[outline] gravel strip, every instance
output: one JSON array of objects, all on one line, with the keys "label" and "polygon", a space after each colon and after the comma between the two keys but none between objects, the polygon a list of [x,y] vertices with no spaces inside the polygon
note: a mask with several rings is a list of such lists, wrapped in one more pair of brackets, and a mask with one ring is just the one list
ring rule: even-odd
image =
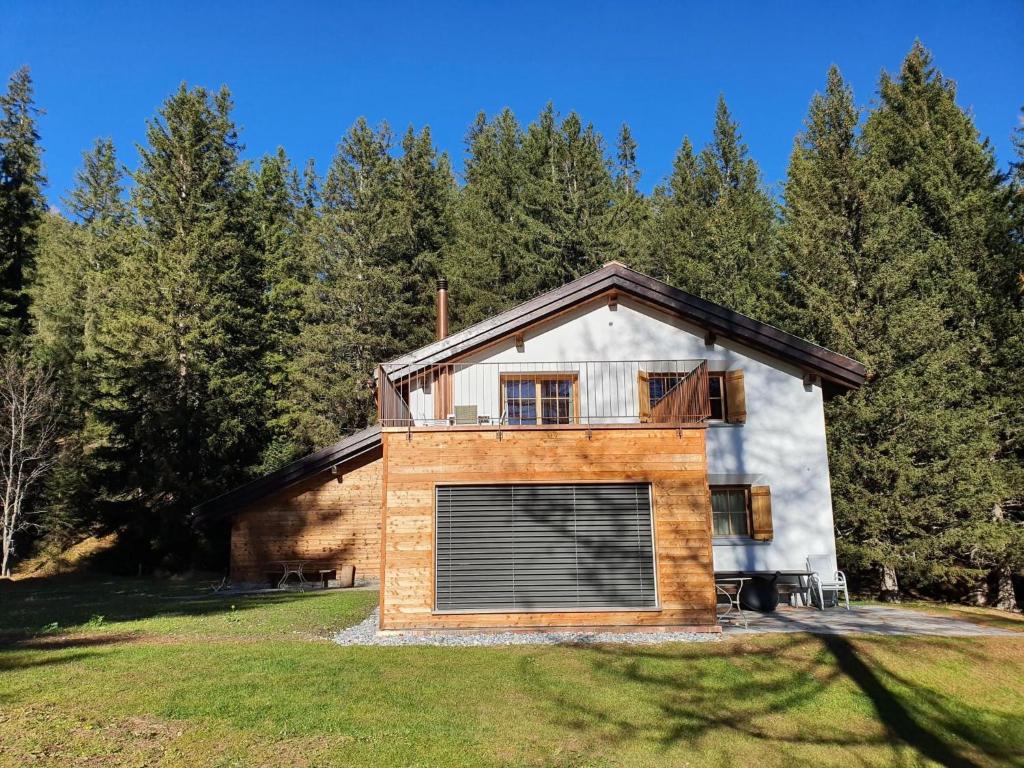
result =
[{"label": "gravel strip", "polygon": [[720,640],[719,634],[663,631],[637,632],[590,632],[568,631],[533,632],[498,632],[474,633],[435,631],[428,633],[398,633],[378,634],[379,610],[375,610],[361,623],[341,631],[334,636],[334,641],[340,645],[357,646],[432,646],[469,647],[527,645],[552,645],[567,644],[580,645],[603,644],[657,644],[673,642],[715,642]]}]

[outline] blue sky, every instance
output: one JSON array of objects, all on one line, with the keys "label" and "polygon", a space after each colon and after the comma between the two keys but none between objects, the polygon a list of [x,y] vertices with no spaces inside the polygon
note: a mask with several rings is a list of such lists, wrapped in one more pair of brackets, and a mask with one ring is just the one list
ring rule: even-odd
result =
[{"label": "blue sky", "polygon": [[822,87],[829,64],[838,63],[862,106],[873,101],[880,70],[894,71],[917,36],[931,49],[941,70],[959,83],[959,103],[972,110],[981,133],[990,138],[1004,167],[1012,155],[1009,136],[1024,101],[1024,2],[686,3],[340,3],[182,2],[172,3],[52,2],[45,0],[0,0],[0,73],[5,76],[24,63],[31,67],[36,83],[50,199],[55,204],[71,185],[83,151],[99,136],[112,136],[128,166],[134,167],[147,120],[180,82],[232,88],[247,156],[256,158],[280,145],[298,162],[313,156],[323,171],[339,138],[358,116],[388,121],[396,130],[429,124],[440,147],[449,151],[460,168],[465,132],[477,112],[511,107],[525,123],[551,99],[562,114],[574,109],[612,141],[623,120],[633,127],[646,190],[665,177],[684,134],[700,146],[708,139],[717,94],[724,93],[767,183],[774,187],[784,178],[789,152],[813,92]]}]

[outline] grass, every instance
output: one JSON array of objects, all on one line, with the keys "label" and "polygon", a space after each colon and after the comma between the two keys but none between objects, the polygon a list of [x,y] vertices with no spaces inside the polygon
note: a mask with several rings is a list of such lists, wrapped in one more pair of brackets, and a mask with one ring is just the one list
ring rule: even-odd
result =
[{"label": "grass", "polygon": [[363,591],[347,592],[269,593],[246,596],[224,596],[212,593],[209,581],[133,579],[83,580],[68,577],[0,583],[0,641],[32,635],[56,635],[85,632],[106,637],[112,634],[165,639],[308,639],[326,636],[331,630],[363,620],[376,603],[376,594]]},{"label": "grass", "polygon": [[164,766],[671,766],[1024,765],[1024,638],[845,638],[798,635],[749,637],[716,643],[635,647],[342,648],[324,639],[328,632],[359,620],[373,607],[372,592],[294,593],[243,598],[196,597],[197,584],[140,580],[76,583],[56,579],[0,586],[0,766],[43,765]]}]

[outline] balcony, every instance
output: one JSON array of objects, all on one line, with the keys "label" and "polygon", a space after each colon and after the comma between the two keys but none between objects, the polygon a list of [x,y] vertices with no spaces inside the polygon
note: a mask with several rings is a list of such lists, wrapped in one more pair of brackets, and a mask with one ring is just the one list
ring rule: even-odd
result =
[{"label": "balcony", "polygon": [[568,426],[627,425],[689,426],[703,423],[711,416],[707,362],[702,360],[649,360],[645,361],[576,361],[443,364],[403,375],[401,365],[379,367],[378,376],[378,408],[382,427],[430,427],[555,428]]}]

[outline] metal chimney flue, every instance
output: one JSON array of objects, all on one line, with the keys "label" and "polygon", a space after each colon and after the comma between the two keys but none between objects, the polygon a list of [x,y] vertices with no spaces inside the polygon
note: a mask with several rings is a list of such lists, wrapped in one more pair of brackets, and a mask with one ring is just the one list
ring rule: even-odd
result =
[{"label": "metal chimney flue", "polygon": [[437,339],[442,340],[448,335],[449,329],[448,286],[447,280],[443,277],[437,279]]}]

